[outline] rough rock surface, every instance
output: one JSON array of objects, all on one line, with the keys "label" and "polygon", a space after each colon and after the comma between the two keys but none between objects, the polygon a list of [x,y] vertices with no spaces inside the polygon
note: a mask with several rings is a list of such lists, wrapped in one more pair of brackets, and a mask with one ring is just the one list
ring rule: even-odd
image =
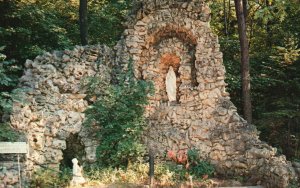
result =
[{"label": "rough rock surface", "polygon": [[[217,37],[212,32],[209,25],[210,11],[204,0],[194,0],[186,2],[178,1],[145,1],[141,1],[142,7],[128,22],[128,29],[125,30],[123,39],[118,43],[120,51],[117,55],[119,65],[131,57],[133,58],[137,77],[141,79],[154,81],[155,95],[150,98],[150,104],[147,108],[147,116],[150,122],[146,137],[149,144],[161,154],[168,150],[176,151],[191,148],[196,148],[200,150],[202,158],[209,160],[216,165],[218,173],[229,175],[247,175],[254,184],[261,183],[268,187],[287,187],[290,179],[294,178],[294,170],[284,156],[276,156],[276,149],[271,147],[259,140],[256,129],[239,116],[234,105],[230,101],[229,95],[225,89],[226,85],[224,81],[225,71],[222,61],[222,55]],[[177,103],[169,105],[165,84],[166,75],[170,66],[174,67],[177,77]]]},{"label": "rough rock surface", "polygon": [[[283,156],[277,156],[275,149],[260,141],[255,127],[249,124],[239,116],[225,89],[226,85],[224,81],[225,69],[222,63],[222,55],[217,37],[212,33],[209,23],[210,11],[206,3],[202,0],[178,1],[172,0],[148,1],[140,1],[140,6],[128,20],[127,24],[128,28],[124,32],[123,37],[115,47],[115,52],[104,46],[77,47],[73,50],[66,50],[62,52],[47,53],[38,57],[33,61],[28,60],[26,64],[27,70],[21,80],[21,87],[25,89],[27,104],[14,104],[14,112],[11,118],[12,125],[26,133],[30,149],[30,154],[26,161],[27,170],[31,171],[41,165],[45,165],[57,168],[63,156],[62,152],[66,147],[66,140],[70,134],[79,134],[85,147],[87,161],[93,162],[95,158],[95,147],[97,143],[92,138],[90,131],[82,127],[84,116],[83,112],[88,106],[85,89],[81,87],[80,81],[87,76],[102,76],[110,80],[110,67],[114,65],[125,66],[131,58],[134,64],[136,78],[153,81],[155,89],[155,95],[151,96],[146,115],[149,121],[149,127],[145,134],[145,141],[157,149],[157,153],[161,154],[168,150],[184,150],[190,148],[196,148],[200,150],[202,158],[211,161],[216,167],[218,172],[225,175],[246,175],[250,177],[253,184],[260,183],[268,187],[286,187],[295,174],[291,165]],[[170,104],[167,96],[165,79],[171,65],[176,75],[176,101]]]},{"label": "rough rock surface", "polygon": [[88,107],[88,103],[83,85],[84,78],[91,76],[100,76],[106,78],[110,82],[110,62],[112,62],[113,54],[109,48],[104,46],[97,46],[81,47],[77,46],[74,50],[66,50],[62,52],[46,53],[42,56],[38,56],[34,61],[26,60],[26,70],[24,75],[21,79],[21,85],[25,92],[24,98],[25,102],[14,105],[14,111],[11,117],[11,124],[16,128],[26,133],[28,142],[30,147],[29,156],[26,162],[26,170],[31,171],[41,165],[57,169],[63,157],[63,152],[66,148],[66,140],[70,134],[77,134],[81,137],[81,141],[85,148],[85,160],[89,162],[95,161],[95,151],[97,144],[92,135],[94,133],[81,125],[84,119],[84,110]]},{"label": "rough rock surface", "polygon": [[[0,166],[0,188],[8,188],[19,187],[20,183],[19,182],[19,177],[18,164],[17,162],[13,162],[1,161]],[[25,168],[24,164],[20,164],[20,169],[24,169]],[[24,185],[25,180],[23,177],[22,181],[22,185]],[[23,170],[22,176],[25,177],[24,171]]]}]

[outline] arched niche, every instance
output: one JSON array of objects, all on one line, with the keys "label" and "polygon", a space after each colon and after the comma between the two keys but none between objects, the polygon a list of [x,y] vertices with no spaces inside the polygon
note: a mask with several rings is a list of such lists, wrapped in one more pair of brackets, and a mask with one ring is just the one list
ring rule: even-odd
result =
[{"label": "arched niche", "polygon": [[152,46],[151,45],[155,46],[163,40],[169,38],[171,38],[175,37],[182,41],[182,42],[187,44],[192,48],[196,46],[197,44],[197,38],[194,36],[192,32],[182,27],[176,25],[170,24],[169,24],[164,27],[161,27],[149,32],[148,37],[149,35],[147,42],[148,40],[148,45]]},{"label": "arched niche", "polygon": [[[146,80],[152,80],[154,83],[156,91],[156,99],[164,103],[168,101],[166,89],[166,76],[168,72],[170,66],[172,66],[176,74],[177,80],[176,84],[177,88],[177,95],[176,99],[177,103],[180,103],[180,98],[185,92],[183,91],[197,86],[198,85],[196,77],[195,56],[196,49],[196,45],[194,45],[194,40],[191,34],[186,33],[181,30],[182,32],[175,32],[175,30],[170,30],[167,34],[159,31],[154,33],[159,35],[155,37],[148,49],[143,51],[141,56],[145,57],[143,62],[140,64],[142,72],[142,78]],[[152,77],[148,77],[148,75],[152,75]]]},{"label": "arched niche", "polygon": [[161,55],[159,66],[161,71],[161,75],[163,79],[163,83],[165,83],[165,85],[166,86],[162,87],[164,91],[167,95],[166,87],[167,77],[168,72],[170,69],[171,66],[172,68],[172,72],[173,70],[176,76],[176,84],[174,87],[176,86],[176,100],[177,104],[179,102],[180,94],[179,87],[181,83],[181,79],[180,77],[179,70],[181,62],[181,58],[177,55],[174,53],[166,53]]},{"label": "arched niche", "polygon": [[72,168],[73,164],[72,163],[72,159],[75,158],[77,158],[81,163],[84,159],[86,154],[84,145],[81,138],[78,133],[76,134],[71,134],[67,137],[66,142],[66,149],[64,150],[62,150],[63,156],[63,158],[60,163],[60,168]]}]

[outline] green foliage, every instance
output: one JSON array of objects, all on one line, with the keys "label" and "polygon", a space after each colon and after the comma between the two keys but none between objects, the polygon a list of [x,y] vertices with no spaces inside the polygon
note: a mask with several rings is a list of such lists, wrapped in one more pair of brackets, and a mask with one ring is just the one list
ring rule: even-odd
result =
[{"label": "green foliage", "polygon": [[[18,77],[17,74],[20,69],[19,68],[19,67],[14,64],[14,61],[5,61],[6,57],[5,55],[0,53],[0,141],[14,141],[17,139],[17,135],[13,130],[8,124],[3,122],[4,119],[1,117],[5,114],[7,114],[11,111],[12,105],[12,101],[14,97],[15,99],[18,93],[17,89],[14,91],[10,91],[17,85],[18,81]],[[3,48],[1,49],[0,47],[0,51],[4,49]]]},{"label": "green foliage", "polygon": [[23,0],[19,1],[4,1],[0,3],[0,46],[5,44],[6,48],[5,52],[9,58],[14,58],[19,61],[19,65],[28,58],[32,59],[37,55],[44,51],[50,51],[54,49],[62,49],[70,47],[76,43],[76,38],[72,36],[78,32],[76,26],[77,18],[71,16],[71,12],[77,14],[77,6],[70,3],[65,3],[54,1],[38,1]]},{"label": "green foliage", "polygon": [[[90,167],[85,169],[87,178],[92,182],[100,182],[106,184],[126,183],[137,184],[147,184],[149,177],[149,163],[144,163],[136,162],[138,163],[133,163],[129,165],[126,169],[120,168],[114,168],[110,167],[104,168],[100,168],[97,166]],[[157,183],[163,186],[167,186],[174,185],[179,182],[185,180],[184,178],[180,179],[180,177],[185,177],[176,173],[183,172],[176,169],[176,166],[164,163],[156,163],[155,166],[155,178]]]},{"label": "green foliage", "polygon": [[[5,0],[0,2],[0,51],[7,55],[8,59],[15,59],[7,61],[4,59],[7,57],[0,53],[0,124],[2,120],[3,113],[10,113],[12,105],[12,99],[16,100],[20,91],[14,89],[17,85],[19,76],[21,76],[23,64],[26,59],[32,59],[44,51],[49,51],[70,48],[76,44],[79,44],[79,28],[78,21],[79,17],[78,12],[79,2],[73,0],[69,1],[63,0],[42,0],[38,1],[30,0],[11,1]],[[102,0],[98,1],[89,1],[89,30],[90,44],[103,43],[113,45],[118,39],[123,30],[122,21],[123,21],[127,11],[131,5],[131,1],[113,1]],[[6,126],[1,125],[0,131],[2,135],[5,135],[5,141],[11,132],[8,134]]]},{"label": "green foliage", "polygon": [[289,183],[288,188],[299,188],[300,187],[300,183],[296,180],[293,180]]},{"label": "green foliage", "polygon": [[30,183],[29,187],[32,188],[56,188],[67,187],[72,177],[72,170],[67,168],[60,172],[54,170],[49,168],[46,169],[41,169],[34,173],[30,181]]},{"label": "green foliage", "polygon": [[204,176],[209,176],[209,177],[213,175],[215,171],[214,167],[208,162],[200,159],[198,150],[194,149],[190,149],[192,150],[188,150],[187,156],[188,154],[189,167],[188,169],[190,174],[195,177],[200,179],[206,177]]},{"label": "green foliage", "polygon": [[198,150],[194,149],[190,149],[189,151],[188,149],[187,155],[188,157],[188,161],[191,163],[196,163],[200,160],[199,155],[199,154]]},{"label": "green foliage", "polygon": [[[0,53],[0,84],[1,89],[5,88],[6,87],[12,88],[16,86],[18,82],[18,72],[20,69],[19,67],[15,65],[15,61],[10,60],[6,60],[6,56],[4,54]],[[5,48],[3,46],[1,49],[0,47],[0,52]]]},{"label": "green foliage", "polygon": [[[79,12],[79,2],[74,0],[70,1],[62,0],[46,0],[34,1],[30,0],[10,1],[0,1],[0,46],[6,46],[5,54],[11,59],[16,59],[21,66],[26,59],[32,59],[36,56],[44,51],[49,51],[70,48],[76,44],[80,44],[79,29]],[[125,17],[132,4],[131,0],[113,1],[103,0],[97,1],[93,0],[88,2],[88,16],[89,44],[95,44],[99,43],[103,44],[114,45],[119,38],[124,29],[122,23],[125,19]]]},{"label": "green foliage", "polygon": [[4,123],[0,123],[0,141],[7,142],[12,142],[17,140],[18,136],[16,132],[8,125],[10,124]]},{"label": "green foliage", "polygon": [[[299,158],[300,154],[299,150],[300,136],[300,129],[299,125],[300,119],[300,100],[299,96],[300,94],[300,90],[299,63],[294,63],[296,64],[286,65],[278,64],[277,67],[273,66],[274,74],[269,76],[274,78],[269,81],[272,81],[264,90],[260,89],[260,91],[266,92],[257,98],[257,100],[265,102],[261,104],[257,104],[257,116],[258,118],[256,122],[259,128],[262,132],[262,138],[283,151],[283,154],[290,158]],[[270,70],[269,74],[273,72]]]},{"label": "green foliage", "polygon": [[289,37],[284,40],[284,46],[276,46],[274,50],[274,55],[270,57],[276,62],[277,62],[285,64],[291,64],[295,62],[300,56],[300,48],[298,48],[298,43],[297,38],[293,37]]},{"label": "green foliage", "polygon": [[[17,85],[18,81],[18,73],[20,69],[19,67],[14,64],[14,61],[5,61],[5,59],[0,60],[0,116],[4,113],[10,112],[12,105],[12,98],[17,95],[17,91],[10,91]],[[4,55],[0,53],[4,59]]]},{"label": "green foliage", "polygon": [[163,168],[165,172],[173,174],[172,175],[172,181],[175,182],[180,182],[188,180],[189,173],[188,169],[186,169],[183,165],[179,165],[173,162],[171,163],[166,163],[163,167],[162,165],[162,170]]},{"label": "green foliage", "polygon": [[212,176],[214,174],[215,170],[214,168],[209,162],[205,161],[199,161],[196,165],[192,166],[191,167],[189,171],[190,171],[191,175],[193,175],[195,177],[199,178],[203,178],[207,175],[208,176]]},{"label": "green foliage", "polygon": [[[287,15],[285,2],[281,0],[272,0],[267,3],[269,4],[263,4],[266,2],[255,2],[250,1],[251,5],[258,9],[254,13],[254,19],[259,19],[261,20],[263,24],[267,24],[267,23],[276,19],[281,22],[284,21],[284,20],[286,16]],[[260,6],[261,8],[258,7]]]},{"label": "green foliage", "polygon": [[118,83],[114,85],[105,85],[102,89],[103,93],[96,95],[98,100],[85,111],[86,117],[85,125],[99,127],[98,136],[100,140],[100,144],[97,149],[97,154],[99,163],[104,166],[127,166],[128,162],[133,162],[145,154],[145,148],[140,139],[143,130],[146,124],[143,115],[145,106],[147,103],[147,96],[152,89],[150,84],[144,81],[135,79],[133,73],[132,63],[130,63],[127,71],[121,73],[118,77]]},{"label": "green foliage", "polygon": [[[143,185],[148,183],[149,177],[149,163],[142,163],[139,162],[135,163],[130,163],[127,168],[111,168],[113,167],[102,168],[96,165],[95,166],[91,166],[85,169],[85,174],[89,181],[88,185],[102,184],[125,185],[133,184],[136,185]],[[181,165],[176,164],[173,162],[157,162],[154,167],[155,169],[154,177],[155,179],[155,184],[159,187],[177,187],[184,182],[189,181],[189,174],[188,170]],[[203,179],[197,179],[203,182]]]},{"label": "green foliage", "polygon": [[93,181],[100,181],[100,182],[105,184],[118,183],[143,183],[148,180],[148,175],[149,167],[147,164],[143,163],[134,163],[129,165],[126,169],[118,168],[106,167],[108,168],[100,168],[96,166],[87,168],[86,170],[87,172],[86,174],[89,179]]},{"label": "green foliage", "polygon": [[[262,1],[263,0],[255,1],[250,0],[248,4],[247,30],[250,43],[251,86],[254,123],[261,132],[261,138],[270,144],[277,147],[289,158],[299,158],[300,152],[300,117],[299,113],[300,99],[300,94],[299,89],[300,83],[299,52],[300,28],[298,23],[300,19],[300,10],[299,1],[282,1],[278,0]],[[224,63],[227,73],[225,82],[229,84],[227,90],[231,94],[231,99],[238,108],[241,115],[242,107],[240,65],[240,60],[236,18],[233,1],[229,9],[229,1],[226,0],[226,14],[227,18],[225,23],[224,13],[223,0],[217,0],[212,2],[211,6],[212,10],[212,21],[213,31],[218,34],[220,39],[221,49],[224,55]],[[225,32],[225,25],[226,23],[228,33]]]},{"label": "green foliage", "polygon": [[178,176],[179,179],[184,179],[182,178],[188,179],[188,176],[192,176],[196,179],[206,179],[214,174],[215,170],[214,168],[209,162],[201,160],[199,153],[199,151],[195,149],[190,149],[186,151],[182,150],[181,150],[176,153],[173,151],[169,150],[167,153],[168,158],[170,159],[178,165],[171,167],[172,170],[175,171]]},{"label": "green foliage", "polygon": [[94,0],[89,2],[89,12],[88,16],[89,28],[89,37],[90,43],[101,43],[106,44],[111,46],[115,44],[119,39],[124,29],[122,22],[124,22],[129,10],[131,9],[132,4],[132,0],[123,0],[121,1],[117,0],[109,1],[105,0],[97,1]]}]

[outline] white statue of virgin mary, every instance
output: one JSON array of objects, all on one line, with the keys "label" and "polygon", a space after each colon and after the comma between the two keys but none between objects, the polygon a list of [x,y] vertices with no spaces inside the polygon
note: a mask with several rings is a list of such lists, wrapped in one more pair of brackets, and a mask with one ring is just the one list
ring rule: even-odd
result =
[{"label": "white statue of virgin mary", "polygon": [[166,82],[166,89],[169,101],[170,102],[176,101],[176,94],[177,90],[176,83],[176,75],[174,71],[172,66],[170,66],[167,74],[165,84]]}]

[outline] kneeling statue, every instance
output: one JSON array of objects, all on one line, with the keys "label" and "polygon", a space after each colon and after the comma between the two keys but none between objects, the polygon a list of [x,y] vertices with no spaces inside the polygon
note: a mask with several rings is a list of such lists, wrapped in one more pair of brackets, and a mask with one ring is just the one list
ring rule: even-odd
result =
[{"label": "kneeling statue", "polygon": [[73,168],[73,177],[71,182],[71,186],[75,186],[84,184],[85,182],[86,184],[86,181],[83,176],[82,174],[83,168],[78,165],[78,161],[75,157],[73,160],[72,158]]}]

